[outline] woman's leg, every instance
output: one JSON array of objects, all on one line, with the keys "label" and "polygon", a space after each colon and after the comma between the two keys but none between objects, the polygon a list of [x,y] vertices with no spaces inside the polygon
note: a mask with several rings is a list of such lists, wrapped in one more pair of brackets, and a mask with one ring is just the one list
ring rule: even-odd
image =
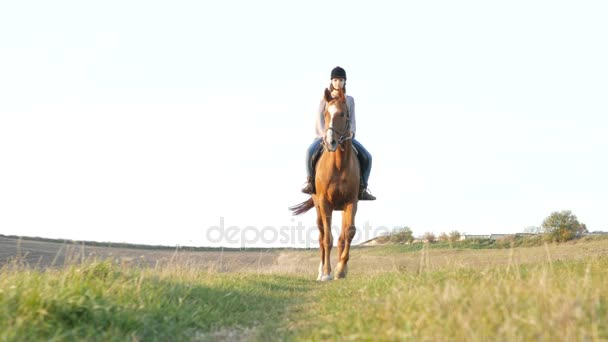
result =
[{"label": "woman's leg", "polygon": [[303,186],[302,192],[309,194],[314,194],[314,177],[315,165],[320,155],[321,146],[321,142],[322,142],[321,138],[316,138],[309,147],[307,151],[306,159],[307,177],[307,183]]},{"label": "woman's leg", "polygon": [[368,184],[369,177],[371,172],[372,160],[372,156],[364,147],[359,141],[353,139],[353,143],[356,148],[358,152],[358,158],[360,163],[361,169],[362,186],[366,188]]},{"label": "woman's leg", "polygon": [[372,158],[371,154],[367,151],[359,141],[353,139],[353,144],[358,152],[358,158],[360,163],[361,169],[361,185],[360,200],[375,200],[376,198],[367,191],[367,188],[372,166]]}]

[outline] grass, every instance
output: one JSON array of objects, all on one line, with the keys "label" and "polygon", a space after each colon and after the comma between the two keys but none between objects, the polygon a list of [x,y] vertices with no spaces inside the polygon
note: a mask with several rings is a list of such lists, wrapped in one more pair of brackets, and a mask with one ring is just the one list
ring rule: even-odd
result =
[{"label": "grass", "polygon": [[220,274],[193,272],[175,265],[162,269],[128,269],[107,261],[72,266],[66,269],[41,272],[29,269],[10,269],[6,267],[0,272],[0,340],[126,340],[178,340],[203,338],[210,332],[222,334],[249,334],[244,327],[260,327],[249,337],[263,339],[277,329],[288,305],[315,284],[307,279],[295,276],[244,274]]},{"label": "grass", "polygon": [[484,250],[427,248],[417,251],[399,249],[405,246],[388,246],[354,249],[352,253],[349,278],[328,283],[314,282],[318,255],[312,251],[283,251],[287,265],[278,265],[261,274],[257,268],[248,271],[221,273],[177,263],[154,267],[130,266],[110,261],[91,261],[55,269],[39,270],[14,262],[0,268],[0,340],[12,341],[31,340],[151,340],[414,340],[418,341],[455,340],[477,341],[484,340],[608,340],[608,244],[608,240],[601,239],[567,244],[522,248]]},{"label": "grass", "polygon": [[304,340],[388,340],[441,341],[445,340],[470,341],[569,340],[604,340],[608,338],[608,290],[605,285],[607,279],[608,257],[591,261],[557,262],[551,264],[483,269],[444,269],[420,274],[402,273],[388,273],[373,277],[361,275],[345,281],[336,282],[321,290],[318,301],[322,305],[312,305],[306,321],[311,323],[294,336]]},{"label": "grass", "polygon": [[[546,242],[544,235],[526,236],[521,236],[511,235],[501,239],[471,239],[452,242],[444,241],[440,241],[429,244],[422,243],[402,244],[393,244],[389,243],[383,246],[385,251],[390,253],[401,252],[418,252],[424,248],[437,249],[471,249],[475,250],[490,249],[505,249],[521,247],[534,247],[543,246]],[[585,236],[566,243],[572,244],[596,241],[608,240],[608,235],[601,235],[599,236]]]}]

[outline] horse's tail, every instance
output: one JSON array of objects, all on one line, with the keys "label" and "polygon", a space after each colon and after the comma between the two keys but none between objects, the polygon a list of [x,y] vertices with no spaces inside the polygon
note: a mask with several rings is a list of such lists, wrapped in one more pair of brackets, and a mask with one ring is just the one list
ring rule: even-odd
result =
[{"label": "horse's tail", "polygon": [[289,210],[291,210],[294,216],[299,215],[305,213],[315,206],[312,198],[311,196],[308,200],[293,206],[289,207]]}]

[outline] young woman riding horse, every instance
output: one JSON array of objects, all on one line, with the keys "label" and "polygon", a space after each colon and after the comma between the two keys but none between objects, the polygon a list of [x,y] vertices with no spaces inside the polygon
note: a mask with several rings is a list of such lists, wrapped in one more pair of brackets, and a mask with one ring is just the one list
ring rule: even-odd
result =
[{"label": "young woman riding horse", "polygon": [[333,240],[331,228],[333,211],[343,211],[342,218],[342,227],[337,246],[339,259],[336,269],[336,277],[341,278],[346,277],[351,243],[356,233],[355,218],[357,210],[360,185],[360,167],[353,148],[353,142],[350,128],[351,120],[346,99],[342,89],[338,89],[337,97],[333,98],[330,91],[326,88],[325,97],[327,104],[323,111],[325,134],[321,139],[324,149],[316,165],[315,192],[308,200],[290,208],[295,215],[303,214],[315,206],[317,214],[317,224],[319,231],[320,259],[318,281],[328,281],[333,279],[330,261],[330,255],[333,244]]},{"label": "young woman riding horse", "polygon": [[[371,195],[367,189],[368,181],[370,175],[372,163],[372,159],[371,155],[355,137],[356,130],[355,107],[354,98],[345,94],[347,108],[350,118],[350,137],[358,153],[357,157],[359,161],[361,169],[361,183],[359,193],[359,200],[376,200],[375,196]],[[319,111],[316,117],[315,127],[317,136],[308,149],[306,162],[307,168],[307,181],[302,190],[303,193],[311,194],[315,194],[314,178],[315,180],[315,165],[323,150],[322,141],[325,131],[324,112],[328,102],[324,96],[319,106]],[[343,68],[337,66],[331,72],[331,82],[328,88],[332,99],[338,97],[338,91],[341,90],[345,93],[346,73]]]}]

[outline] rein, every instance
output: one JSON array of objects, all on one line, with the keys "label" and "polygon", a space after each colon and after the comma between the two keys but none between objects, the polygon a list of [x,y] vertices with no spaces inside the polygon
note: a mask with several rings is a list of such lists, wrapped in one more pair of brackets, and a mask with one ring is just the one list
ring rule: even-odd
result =
[{"label": "rein", "polygon": [[[339,145],[348,140],[352,139],[352,137],[348,134],[340,132],[335,129],[330,127],[326,131],[332,130],[338,134],[340,135],[338,139],[338,143]],[[350,128],[350,124],[347,124],[346,127],[345,131],[349,133],[350,133],[349,128]]]}]

